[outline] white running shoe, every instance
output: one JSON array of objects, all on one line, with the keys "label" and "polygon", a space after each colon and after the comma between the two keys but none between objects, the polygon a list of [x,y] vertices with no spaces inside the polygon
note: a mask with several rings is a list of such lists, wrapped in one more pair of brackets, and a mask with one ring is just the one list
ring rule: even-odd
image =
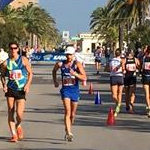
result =
[{"label": "white running shoe", "polygon": [[72,142],[73,141],[73,137],[74,137],[72,133],[68,133],[70,134],[66,134],[64,138],[66,140],[64,141]]}]

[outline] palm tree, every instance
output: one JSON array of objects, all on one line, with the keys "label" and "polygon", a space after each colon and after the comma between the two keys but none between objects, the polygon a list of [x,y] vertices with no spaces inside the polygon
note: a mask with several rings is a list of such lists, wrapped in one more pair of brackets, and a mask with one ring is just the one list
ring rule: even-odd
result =
[{"label": "palm tree", "polygon": [[90,24],[90,29],[91,29],[93,34],[95,34],[101,38],[105,39],[105,42],[110,45],[113,50],[114,48],[114,43],[117,43],[118,36],[117,31],[118,30],[114,25],[110,24],[110,21],[111,19],[109,15],[107,7],[98,7],[96,10],[95,9],[91,15],[91,19],[92,17]]},{"label": "palm tree", "polygon": [[127,0],[123,1],[119,0],[110,0],[107,7],[110,15],[112,19],[111,24],[118,25],[120,30],[119,34],[120,40],[119,44],[121,49],[122,49],[123,37],[123,28],[126,26],[124,25],[128,25],[129,28],[127,29],[130,29],[138,25],[142,25],[144,22],[146,16],[148,12],[150,1],[150,0]]},{"label": "palm tree", "polygon": [[39,40],[38,41],[42,38],[46,36],[55,35],[57,35],[55,26],[55,22],[53,18],[43,9],[42,9],[36,5],[32,4],[34,3],[29,3],[27,6],[23,6],[17,10],[20,18],[25,25],[26,29],[30,36],[31,42],[32,47],[33,45],[33,35],[35,35],[37,36]]},{"label": "palm tree", "polygon": [[139,24],[139,25],[143,24],[143,21],[147,14],[148,14],[149,8],[150,0],[127,0],[123,1],[119,0],[110,0],[107,7],[108,7],[108,11],[112,14],[111,15],[114,19],[114,23],[118,23],[125,22],[128,20],[131,24],[132,25]]},{"label": "palm tree", "polygon": [[18,19],[16,10],[14,9],[9,8],[11,7],[5,7],[5,9],[3,9],[0,13],[0,35],[1,37],[0,42],[0,46],[6,49],[7,49],[7,46],[9,42],[14,41],[20,42],[22,39],[26,39],[26,31],[24,29],[24,25],[21,21],[21,20]]}]

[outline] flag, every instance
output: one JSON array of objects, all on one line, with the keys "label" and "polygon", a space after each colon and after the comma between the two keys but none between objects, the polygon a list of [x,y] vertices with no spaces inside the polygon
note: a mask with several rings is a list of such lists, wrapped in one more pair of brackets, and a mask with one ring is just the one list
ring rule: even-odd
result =
[{"label": "flag", "polygon": [[6,6],[14,0],[0,0],[0,10],[4,9],[5,5]]}]

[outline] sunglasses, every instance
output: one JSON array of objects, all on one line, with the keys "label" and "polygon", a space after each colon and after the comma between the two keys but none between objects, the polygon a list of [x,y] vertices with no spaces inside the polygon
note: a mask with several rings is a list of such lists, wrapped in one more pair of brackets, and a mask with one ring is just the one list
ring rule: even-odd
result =
[{"label": "sunglasses", "polygon": [[10,47],[11,50],[15,49],[13,50],[15,50],[19,47]]}]

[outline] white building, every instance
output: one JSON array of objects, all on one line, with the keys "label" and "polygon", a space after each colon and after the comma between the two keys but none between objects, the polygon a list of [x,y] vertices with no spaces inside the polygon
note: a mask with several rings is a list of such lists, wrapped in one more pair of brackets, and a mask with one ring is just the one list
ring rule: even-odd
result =
[{"label": "white building", "polygon": [[87,33],[81,33],[77,36],[79,36],[80,40],[77,41],[77,44],[81,47],[82,51],[82,53],[88,54],[87,53],[91,54],[96,48],[98,46],[103,44],[104,40],[103,39],[99,39],[95,34]]}]

